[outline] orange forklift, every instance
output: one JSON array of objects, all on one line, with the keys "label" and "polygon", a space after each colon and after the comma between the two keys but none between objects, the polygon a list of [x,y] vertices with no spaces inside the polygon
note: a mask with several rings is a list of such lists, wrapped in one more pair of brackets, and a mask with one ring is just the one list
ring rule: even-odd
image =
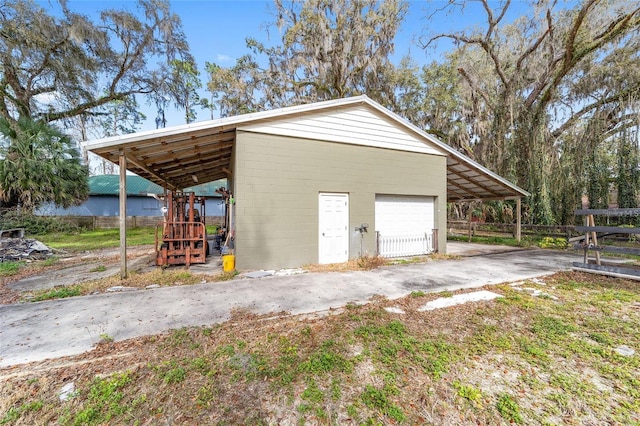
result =
[{"label": "orange forklift", "polygon": [[165,198],[166,211],[164,217],[164,221],[156,227],[155,241],[156,253],[156,265],[161,266],[200,264],[206,262],[206,257],[209,253],[207,239],[205,221],[205,197],[197,196],[192,192],[168,192]]}]

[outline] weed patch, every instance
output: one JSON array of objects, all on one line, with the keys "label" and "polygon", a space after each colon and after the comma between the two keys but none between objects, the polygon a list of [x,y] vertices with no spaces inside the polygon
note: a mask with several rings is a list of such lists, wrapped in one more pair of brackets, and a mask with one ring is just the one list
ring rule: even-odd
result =
[{"label": "weed patch", "polygon": [[366,255],[357,258],[356,263],[359,269],[364,270],[368,270],[375,269],[386,264],[387,263],[386,259],[380,256]]},{"label": "weed patch", "polygon": [[482,396],[482,392],[477,388],[471,385],[462,384],[458,381],[454,381],[453,386],[457,390],[457,395],[462,398],[467,400],[475,405],[481,405],[480,403]]},{"label": "weed patch", "polygon": [[231,271],[227,271],[223,272],[222,273],[211,277],[211,281],[217,282],[228,281],[234,279],[238,274],[239,273],[235,270]]},{"label": "weed patch", "polygon": [[130,413],[147,399],[143,396],[138,396],[132,399],[130,394],[126,392],[127,386],[131,384],[134,379],[133,373],[128,372],[118,373],[106,378],[95,378],[89,387],[85,401],[75,414],[69,413],[61,419],[61,424],[66,425],[95,425],[108,423],[115,419],[122,421],[131,420]]},{"label": "weed patch", "polygon": [[185,380],[186,376],[186,371],[184,367],[178,364],[176,360],[170,360],[162,363],[154,368],[162,382],[168,385],[179,383]]},{"label": "weed patch", "polygon": [[368,407],[377,410],[386,416],[397,422],[402,422],[407,418],[401,409],[401,408],[391,402],[389,398],[388,393],[385,389],[378,389],[370,385],[366,385],[364,391],[361,396],[363,403]]},{"label": "weed patch", "polygon": [[99,337],[100,337],[100,341],[104,343],[111,343],[115,340],[111,336],[105,333],[101,333]]},{"label": "weed patch", "polygon": [[[518,241],[517,239],[512,237],[482,236],[472,236],[471,242],[485,244],[501,245],[516,246],[522,246],[527,247],[533,244],[535,244],[536,240],[529,238],[523,238],[522,241]],[[455,241],[460,241],[465,242],[469,241],[468,236],[458,235],[453,235],[449,234],[447,237],[448,240]]]},{"label": "weed patch", "polygon": [[448,372],[450,367],[458,358],[459,352],[455,346],[449,343],[442,337],[434,340],[427,340],[418,345],[421,356],[417,358],[425,371],[430,376],[435,379],[441,378],[444,374]]},{"label": "weed patch", "polygon": [[19,213],[15,211],[11,211],[2,214],[2,225],[3,229],[18,228],[24,228],[27,235],[41,235],[47,233],[54,233],[77,234],[83,230],[81,227],[66,221],[54,217],[46,216],[39,216],[28,213]]},{"label": "weed patch", "polygon": [[49,267],[57,264],[60,262],[60,258],[57,256],[50,256],[42,262],[42,265],[45,267]]},{"label": "weed patch", "polygon": [[319,389],[315,381],[316,380],[311,379],[309,384],[301,394],[301,398],[307,401],[315,403],[319,403],[323,401],[325,397],[325,395],[323,391]]},{"label": "weed patch", "polygon": [[518,424],[520,424],[524,421],[520,413],[520,408],[515,399],[508,394],[505,393],[500,395],[496,404],[496,408],[502,417],[506,420]]},{"label": "weed patch", "polygon": [[76,286],[71,286],[67,287],[61,287],[36,293],[30,301],[36,302],[54,299],[58,299],[71,297],[78,296],[82,294],[80,287]]},{"label": "weed patch", "polygon": [[[392,301],[407,310],[407,316],[387,313],[388,299],[375,298],[365,305],[352,304],[327,317],[262,316],[235,310],[230,322],[209,327],[181,328],[156,336],[98,345],[93,353],[29,366],[24,375],[17,369],[0,371],[4,391],[0,403],[0,422],[7,425],[24,424],[96,425],[101,424],[446,424],[636,424],[640,423],[640,358],[616,353],[618,345],[640,348],[638,303],[640,295],[637,283],[566,272],[546,279],[545,290],[557,299],[540,299],[502,285],[495,289],[505,295],[506,302],[460,305],[449,309],[419,312],[423,294]],[[73,398],[61,403],[56,396],[63,382],[76,382],[77,389]]]},{"label": "weed patch", "polygon": [[357,270],[368,270],[375,269],[388,263],[385,258],[378,256],[374,256],[368,255],[349,260],[343,263],[329,264],[314,264],[306,265],[302,268],[311,272],[341,272]]},{"label": "weed patch", "polygon": [[300,371],[316,375],[320,375],[332,372],[349,372],[352,366],[350,362],[337,350],[337,346],[334,340],[328,340],[322,343],[320,348],[312,353],[311,354],[308,359],[300,364]]},{"label": "weed patch", "polygon": [[538,247],[546,249],[563,249],[567,248],[568,243],[566,238],[558,237],[560,238],[547,237],[543,237],[538,243]]},{"label": "weed patch", "polygon": [[0,262],[0,277],[7,276],[11,276],[17,274],[20,269],[26,264],[24,261],[9,261],[7,262]]},{"label": "weed patch", "polygon": [[17,407],[11,407],[0,420],[0,425],[9,424],[17,420],[24,414],[30,412],[36,412],[42,409],[43,403],[40,399],[35,401],[29,402],[21,405]]},{"label": "weed patch", "polygon": [[541,338],[548,341],[553,341],[558,338],[565,335],[570,332],[574,332],[578,329],[573,325],[554,317],[540,316],[535,319],[532,327],[532,331]]}]

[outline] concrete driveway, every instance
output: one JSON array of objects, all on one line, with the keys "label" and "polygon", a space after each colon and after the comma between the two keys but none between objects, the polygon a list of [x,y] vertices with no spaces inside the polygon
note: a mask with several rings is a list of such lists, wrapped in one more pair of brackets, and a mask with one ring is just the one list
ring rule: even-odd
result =
[{"label": "concrete driveway", "polygon": [[0,368],[33,361],[78,354],[88,351],[106,335],[117,341],[147,335],[151,335],[186,326],[210,325],[228,320],[232,309],[242,307],[258,314],[284,311],[294,314],[313,313],[341,307],[348,303],[363,303],[376,294],[392,299],[405,296],[414,291],[435,292],[524,280],[569,269],[572,262],[579,258],[579,254],[537,249],[531,249],[478,255],[459,259],[434,261],[424,264],[390,266],[364,272],[328,273],[311,273],[289,276],[274,276],[257,279],[241,279],[225,282],[94,295],[42,302],[0,306]]}]

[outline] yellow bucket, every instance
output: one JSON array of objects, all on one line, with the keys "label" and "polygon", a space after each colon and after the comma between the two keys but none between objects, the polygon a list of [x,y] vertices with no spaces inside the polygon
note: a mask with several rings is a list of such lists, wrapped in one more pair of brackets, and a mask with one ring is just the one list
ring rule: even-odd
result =
[{"label": "yellow bucket", "polygon": [[223,255],[222,258],[223,271],[225,272],[229,272],[235,270],[235,256],[233,255]]}]

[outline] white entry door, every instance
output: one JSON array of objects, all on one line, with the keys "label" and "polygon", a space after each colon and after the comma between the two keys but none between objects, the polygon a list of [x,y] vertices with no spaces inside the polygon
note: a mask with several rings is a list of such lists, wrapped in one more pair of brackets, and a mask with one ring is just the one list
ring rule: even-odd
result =
[{"label": "white entry door", "polygon": [[348,230],[349,220],[349,202],[348,194],[324,193],[319,193],[319,263],[322,264],[346,262],[348,260],[349,242],[349,234]]}]

